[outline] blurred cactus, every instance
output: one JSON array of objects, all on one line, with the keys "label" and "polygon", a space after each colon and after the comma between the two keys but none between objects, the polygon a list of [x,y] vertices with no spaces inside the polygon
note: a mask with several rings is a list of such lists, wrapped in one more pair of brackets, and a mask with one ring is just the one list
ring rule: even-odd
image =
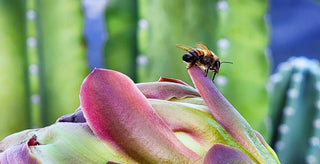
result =
[{"label": "blurred cactus", "polygon": [[39,33],[39,55],[41,71],[41,85],[42,109],[42,121],[45,126],[55,121],[61,115],[71,112],[79,106],[78,98],[79,92],[79,88],[82,82],[83,78],[87,75],[88,71],[85,54],[85,48],[83,42],[83,37],[82,33],[83,27],[83,18],[81,5],[81,1],[71,1],[57,0],[53,1],[49,0],[36,0],[36,12],[38,12],[38,26],[37,26]]},{"label": "blurred cactus", "polygon": [[108,35],[108,39],[105,46],[105,54],[106,68],[116,70],[126,74],[134,80],[136,80],[136,62],[137,47],[136,43],[137,37],[136,38],[137,28],[137,4],[136,0],[126,1],[128,0],[108,0],[107,7],[105,13],[105,18]]},{"label": "blurred cactus", "polygon": [[217,54],[222,61],[232,61],[233,65],[222,64],[220,72],[215,81],[216,84],[219,89],[225,96],[239,111],[246,119],[251,124],[253,128],[257,130],[268,140],[268,133],[265,121],[268,111],[268,97],[265,88],[269,74],[269,60],[265,53],[265,51],[268,41],[268,36],[267,25],[264,18],[267,9],[268,1],[266,0],[261,1],[249,0],[245,1],[245,3],[241,1],[229,0],[227,1],[221,0],[217,2],[217,7],[219,15],[219,25],[217,47]]},{"label": "blurred cactus", "polygon": [[2,72],[0,82],[0,138],[17,131],[33,126],[43,126],[52,123],[61,115],[72,112],[79,105],[78,100],[79,88],[82,80],[88,72],[86,62],[82,37],[82,30],[83,18],[81,12],[81,1],[68,1],[30,0],[26,1],[18,0],[1,0],[0,3],[0,65]]},{"label": "blurred cactus", "polygon": [[319,147],[320,143],[320,135],[319,131],[320,127],[320,66],[318,62],[301,57],[299,58],[292,58],[278,67],[278,72],[271,76],[268,86],[271,100],[270,113],[272,121],[273,132],[271,145],[274,146],[279,158],[282,163],[320,163],[320,151]]},{"label": "blurred cactus", "polygon": [[0,140],[7,135],[27,128],[29,127],[29,103],[28,90],[25,86],[28,82],[27,78],[26,59],[25,50],[26,52],[26,33],[25,28],[26,24],[25,15],[25,0],[1,0],[0,3],[0,72],[0,112]]}]

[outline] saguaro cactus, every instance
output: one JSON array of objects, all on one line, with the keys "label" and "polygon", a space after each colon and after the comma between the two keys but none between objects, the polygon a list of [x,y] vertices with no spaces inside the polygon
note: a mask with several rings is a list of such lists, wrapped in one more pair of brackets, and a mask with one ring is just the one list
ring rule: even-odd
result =
[{"label": "saguaro cactus", "polygon": [[320,163],[320,151],[319,147],[320,143],[320,135],[319,131],[320,127],[320,67],[318,62],[316,61],[300,57],[301,58],[292,58],[288,61],[280,65],[277,72],[271,77],[268,86],[270,91],[271,105],[270,107],[271,111],[270,115],[272,119],[273,130],[272,141],[272,146],[274,146],[279,158],[282,163]]}]

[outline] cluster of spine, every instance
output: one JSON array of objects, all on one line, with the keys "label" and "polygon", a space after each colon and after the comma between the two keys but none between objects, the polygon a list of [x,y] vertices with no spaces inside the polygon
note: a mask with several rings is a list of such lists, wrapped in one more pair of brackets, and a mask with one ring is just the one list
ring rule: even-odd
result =
[{"label": "cluster of spine", "polygon": [[320,66],[318,61],[307,59],[303,57],[292,58],[278,67],[278,71],[272,75],[268,84],[268,88],[270,96],[270,113],[272,125],[272,138],[271,143],[275,150],[279,158],[282,163],[309,163],[311,164],[320,162]]}]

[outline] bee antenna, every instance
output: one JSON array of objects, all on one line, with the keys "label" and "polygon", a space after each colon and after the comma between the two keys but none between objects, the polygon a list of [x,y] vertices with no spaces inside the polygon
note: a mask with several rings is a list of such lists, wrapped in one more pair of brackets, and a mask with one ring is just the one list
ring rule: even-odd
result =
[{"label": "bee antenna", "polygon": [[220,63],[226,63],[233,64],[233,62],[224,61],[222,62]]}]

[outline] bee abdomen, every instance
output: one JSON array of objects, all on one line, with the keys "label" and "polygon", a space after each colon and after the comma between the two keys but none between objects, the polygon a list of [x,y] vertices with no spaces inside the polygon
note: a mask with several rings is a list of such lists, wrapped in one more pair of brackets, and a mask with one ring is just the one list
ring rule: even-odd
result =
[{"label": "bee abdomen", "polygon": [[195,56],[199,56],[205,54],[201,51],[196,49],[191,49],[193,50],[188,51],[191,55]]},{"label": "bee abdomen", "polygon": [[189,63],[190,62],[194,61],[196,56],[192,55],[188,53],[183,55],[183,59],[184,61]]}]

